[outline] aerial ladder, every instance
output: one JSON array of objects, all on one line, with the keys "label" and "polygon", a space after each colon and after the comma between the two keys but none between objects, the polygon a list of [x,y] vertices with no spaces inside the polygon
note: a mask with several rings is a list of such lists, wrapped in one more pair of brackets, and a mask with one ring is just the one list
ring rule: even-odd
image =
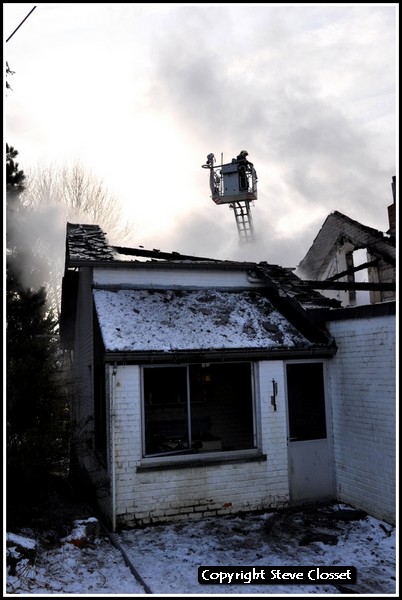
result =
[{"label": "aerial ladder", "polygon": [[236,223],[240,241],[251,241],[254,237],[254,231],[250,205],[257,199],[257,175],[252,163],[247,160],[248,152],[244,150],[229,163],[223,165],[223,159],[221,159],[221,165],[215,165],[216,160],[214,154],[208,154],[206,163],[202,167],[210,170],[210,177],[209,179],[212,199],[217,205],[228,204],[230,209],[234,212]]}]

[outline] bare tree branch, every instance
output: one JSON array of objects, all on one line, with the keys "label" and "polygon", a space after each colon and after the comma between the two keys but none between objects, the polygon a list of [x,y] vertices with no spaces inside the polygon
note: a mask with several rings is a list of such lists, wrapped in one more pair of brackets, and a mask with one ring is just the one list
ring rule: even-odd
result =
[{"label": "bare tree branch", "polygon": [[131,223],[123,220],[121,206],[116,198],[110,195],[103,182],[86,169],[77,161],[71,165],[66,165],[60,168],[52,164],[40,165],[26,177],[26,188],[22,196],[23,205],[29,210],[30,231],[32,252],[43,259],[43,272],[47,271],[47,279],[46,283],[49,302],[60,315],[61,284],[64,268],[66,222],[96,224],[104,230],[111,244],[123,245],[133,239],[134,230]]}]

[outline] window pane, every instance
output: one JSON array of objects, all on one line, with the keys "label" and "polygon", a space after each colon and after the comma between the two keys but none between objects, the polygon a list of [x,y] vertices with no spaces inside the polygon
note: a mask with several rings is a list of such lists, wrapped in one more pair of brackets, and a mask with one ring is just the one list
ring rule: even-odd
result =
[{"label": "window pane", "polygon": [[[198,453],[247,449],[254,447],[252,386],[251,379],[251,366],[248,362],[239,364],[207,365],[198,364],[187,367],[170,367],[144,368],[145,444],[145,455]],[[189,377],[190,398],[187,402],[187,372]],[[191,416],[191,431],[188,430],[188,410]]]},{"label": "window pane", "polygon": [[160,368],[144,368],[144,375],[145,434],[146,454],[180,453],[188,451],[189,447],[187,408],[187,367],[162,367]]},{"label": "window pane", "polygon": [[190,365],[191,424],[192,432],[192,444],[199,452],[239,450],[254,447],[253,423],[253,411],[251,377],[251,365],[246,363],[219,365]]},{"label": "window pane", "polygon": [[287,365],[288,410],[289,414],[289,436],[291,441],[299,441],[326,438],[326,424],[323,367],[322,363],[304,363],[300,364]]}]

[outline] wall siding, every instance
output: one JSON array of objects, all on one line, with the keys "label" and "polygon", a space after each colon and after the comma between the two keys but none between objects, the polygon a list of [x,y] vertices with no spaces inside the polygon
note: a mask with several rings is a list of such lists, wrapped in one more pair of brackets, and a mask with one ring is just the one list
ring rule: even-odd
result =
[{"label": "wall siding", "polygon": [[125,286],[151,289],[166,288],[182,288],[191,289],[214,288],[219,289],[254,288],[262,285],[262,281],[249,280],[246,272],[226,270],[196,269],[190,267],[186,269],[147,269],[137,268],[123,269],[98,268],[94,269],[94,281],[96,285],[116,286],[121,289]]},{"label": "wall siding", "polygon": [[78,394],[80,401],[75,404],[75,412],[73,416],[78,427],[85,428],[88,421],[92,416],[93,412],[92,385],[93,353],[92,310],[92,300],[90,291],[92,270],[88,268],[80,271],[77,302],[77,317],[74,341],[74,357],[73,366],[74,372],[75,390]]},{"label": "wall siding", "polygon": [[370,514],[391,523],[395,523],[396,415],[396,379],[395,316],[329,322],[327,326],[336,340],[338,351],[330,366],[336,487],[338,500],[349,503],[366,511]]},{"label": "wall siding", "polygon": [[[276,508],[286,506],[289,498],[284,385],[284,363],[263,361],[256,368],[256,397],[261,449],[267,456],[267,461],[233,463],[195,467],[190,464],[186,468],[137,472],[136,467],[142,464],[141,419],[141,372],[138,366],[118,366],[115,379],[114,398],[116,481],[116,516],[117,526],[125,526],[194,518],[252,510]],[[273,377],[278,383],[277,411],[273,410],[270,401]]]},{"label": "wall siding", "polygon": [[93,380],[94,365],[93,360],[93,301],[91,288],[92,278],[92,268],[82,268],[80,274],[77,302],[77,316],[75,337],[73,368],[75,384],[73,394],[79,400],[73,403],[72,422],[72,441],[76,458],[81,469],[81,473],[85,475],[95,487],[98,501],[101,507],[106,513],[110,513],[110,500],[109,475],[97,456],[94,449],[94,417]]}]

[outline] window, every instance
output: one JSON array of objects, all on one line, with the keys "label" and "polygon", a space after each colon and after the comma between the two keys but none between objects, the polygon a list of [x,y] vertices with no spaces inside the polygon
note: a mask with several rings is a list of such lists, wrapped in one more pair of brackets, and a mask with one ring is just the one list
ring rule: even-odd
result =
[{"label": "window", "polygon": [[204,453],[250,449],[255,448],[252,373],[251,363],[226,363],[224,364],[201,364],[181,366],[159,366],[143,368],[144,424],[144,456]]}]

